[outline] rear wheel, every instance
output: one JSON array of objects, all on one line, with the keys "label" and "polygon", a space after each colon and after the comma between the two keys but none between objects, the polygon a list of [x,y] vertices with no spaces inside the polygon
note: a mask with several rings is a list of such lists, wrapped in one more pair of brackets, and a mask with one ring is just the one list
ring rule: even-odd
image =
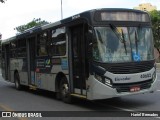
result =
[{"label": "rear wheel", "polygon": [[17,90],[21,90],[22,88],[21,84],[20,86],[20,81],[19,74],[16,72],[14,76],[15,86],[15,87]]},{"label": "rear wheel", "polygon": [[70,94],[69,87],[69,85],[66,79],[64,78],[62,78],[60,82],[60,89],[59,87],[60,91],[60,97],[63,101],[63,102],[67,103],[71,103],[72,101]]}]

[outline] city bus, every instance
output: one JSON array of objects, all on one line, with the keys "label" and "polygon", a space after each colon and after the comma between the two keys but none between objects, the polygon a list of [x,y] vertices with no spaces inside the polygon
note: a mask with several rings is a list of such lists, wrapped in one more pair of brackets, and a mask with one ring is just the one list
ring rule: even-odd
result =
[{"label": "city bus", "polygon": [[32,89],[40,89],[48,91],[55,92],[57,98],[65,102],[71,102],[73,97],[77,97],[89,100],[94,100],[111,98],[137,94],[150,93],[154,92],[157,88],[156,62],[155,64],[153,41],[152,28],[151,20],[147,12],[132,9],[114,8],[103,8],[101,9],[95,9],[80,13],[57,22],[32,28],[27,30],[22,33],[2,41],[2,75],[5,80],[10,82],[15,83],[15,88],[19,90],[26,86]]}]

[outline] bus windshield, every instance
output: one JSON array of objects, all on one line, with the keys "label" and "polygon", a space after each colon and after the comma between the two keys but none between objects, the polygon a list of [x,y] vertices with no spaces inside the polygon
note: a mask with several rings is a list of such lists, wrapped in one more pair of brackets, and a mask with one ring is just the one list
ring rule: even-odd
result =
[{"label": "bus windshield", "polygon": [[152,60],[154,59],[153,48],[153,39],[152,32],[151,28],[147,27],[115,27],[112,26],[108,27],[94,27],[96,38],[93,44],[93,59],[96,61],[106,63],[113,63],[132,62],[145,61]]}]

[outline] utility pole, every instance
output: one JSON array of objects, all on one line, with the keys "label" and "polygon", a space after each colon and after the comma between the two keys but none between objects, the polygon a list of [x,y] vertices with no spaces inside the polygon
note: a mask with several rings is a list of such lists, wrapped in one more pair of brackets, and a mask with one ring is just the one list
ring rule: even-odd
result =
[{"label": "utility pole", "polygon": [[62,4],[63,6],[62,0],[61,1],[61,19],[63,19],[63,7]]}]

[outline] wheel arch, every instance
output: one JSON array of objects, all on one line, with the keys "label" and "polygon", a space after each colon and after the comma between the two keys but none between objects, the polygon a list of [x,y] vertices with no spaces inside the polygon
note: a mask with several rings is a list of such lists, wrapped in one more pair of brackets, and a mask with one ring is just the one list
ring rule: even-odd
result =
[{"label": "wheel arch", "polygon": [[67,77],[66,76],[63,72],[59,72],[56,76],[55,81],[55,92],[59,92],[59,88],[61,80],[63,79],[61,78],[65,78],[67,83],[68,83]]}]

